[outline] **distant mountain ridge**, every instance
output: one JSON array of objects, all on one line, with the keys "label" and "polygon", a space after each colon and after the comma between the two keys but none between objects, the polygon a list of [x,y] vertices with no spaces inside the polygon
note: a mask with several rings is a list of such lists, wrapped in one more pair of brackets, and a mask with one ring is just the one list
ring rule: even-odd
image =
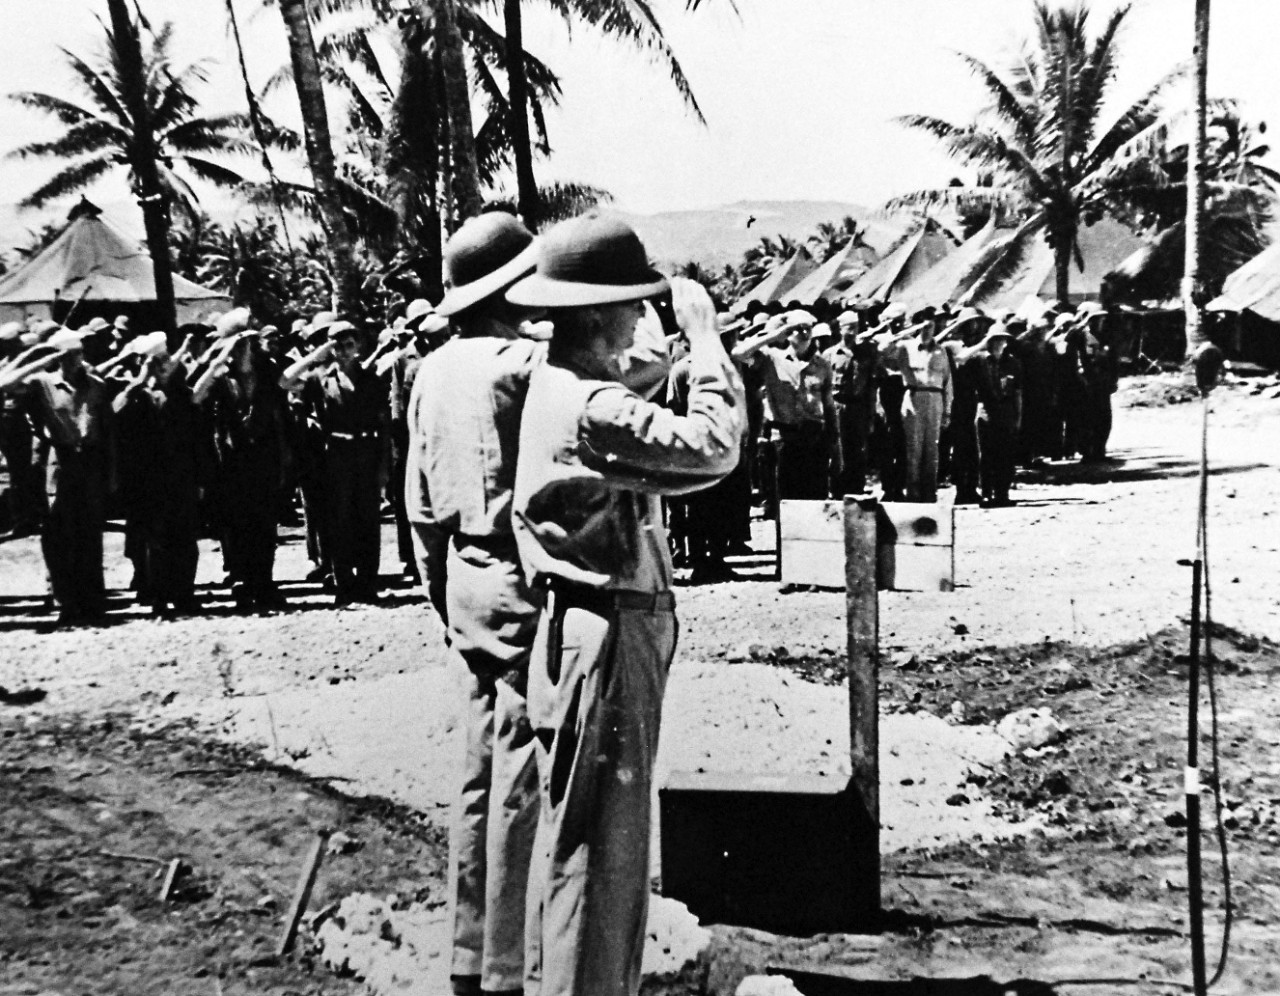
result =
[{"label": "distant mountain ridge", "polygon": [[908,221],[874,216],[872,211],[861,205],[837,201],[740,201],[717,207],[646,214],[622,212],[623,216],[637,231],[655,263],[661,266],[672,266],[691,261],[714,267],[738,263],[744,252],[763,238],[782,235],[795,239],[807,238],[823,222],[837,224],[848,215],[867,225],[869,243],[880,252],[901,235]]},{"label": "distant mountain ridge", "polygon": [[[908,219],[882,218],[866,207],[849,202],[760,200],[739,202],[705,208],[654,213],[620,212],[639,234],[654,262],[668,268],[692,261],[714,268],[739,263],[744,252],[763,238],[783,235],[797,240],[809,237],[821,222],[837,224],[848,215],[867,225],[868,241],[881,254],[908,228]],[[32,235],[48,222],[62,223],[73,202],[42,211],[21,210],[14,204],[0,203],[0,253],[28,243]],[[131,236],[143,239],[141,218],[136,205],[127,201],[104,201],[99,203],[108,219]],[[205,207],[222,223],[232,222],[237,208],[211,203]]]}]

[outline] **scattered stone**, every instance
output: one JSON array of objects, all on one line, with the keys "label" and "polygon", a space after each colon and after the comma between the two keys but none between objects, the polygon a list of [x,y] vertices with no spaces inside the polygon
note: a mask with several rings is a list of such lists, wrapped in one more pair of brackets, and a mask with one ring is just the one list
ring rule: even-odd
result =
[{"label": "scattered stone", "polygon": [[735,996],[803,996],[790,979],[780,975],[751,975],[744,978],[735,991]]},{"label": "scattered stone", "polygon": [[1186,813],[1182,807],[1172,807],[1164,813],[1163,821],[1168,827],[1181,828],[1186,827],[1187,823]]},{"label": "scattered stone", "polygon": [[333,834],[330,838],[327,852],[332,855],[342,855],[355,853],[363,848],[364,842],[340,831]]},{"label": "scattered stone", "polygon": [[959,806],[969,804],[970,800],[968,796],[960,792],[953,794],[946,799],[947,806]]},{"label": "scattered stone", "polygon": [[1044,707],[1018,710],[1008,714],[1000,720],[996,727],[996,732],[1010,743],[1015,750],[1038,749],[1062,740],[1068,730],[1056,720],[1051,709]]}]

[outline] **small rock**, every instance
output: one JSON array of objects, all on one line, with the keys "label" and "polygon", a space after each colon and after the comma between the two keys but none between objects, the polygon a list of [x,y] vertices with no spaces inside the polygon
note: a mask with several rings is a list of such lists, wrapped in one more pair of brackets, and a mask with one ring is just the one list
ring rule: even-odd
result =
[{"label": "small rock", "polygon": [[750,975],[744,978],[735,991],[735,996],[802,996],[791,980],[783,976]]},{"label": "small rock", "polygon": [[955,635],[963,636],[969,633],[968,627],[962,623],[958,623],[953,626],[953,631]]},{"label": "small rock", "polygon": [[966,805],[970,803],[968,796],[960,792],[953,794],[946,799],[947,806],[957,806]]},{"label": "small rock", "polygon": [[1181,828],[1187,826],[1187,819],[1184,809],[1177,807],[1173,807],[1166,811],[1163,817],[1163,821],[1168,827]]},{"label": "small rock", "polygon": [[1055,719],[1050,708],[1032,708],[1019,710],[1006,715],[996,726],[996,732],[1010,743],[1015,750],[1038,749],[1059,741],[1065,736],[1066,728]]},{"label": "small rock", "polygon": [[363,842],[340,831],[331,835],[328,847],[328,853],[332,855],[340,855],[356,853],[364,846]]}]

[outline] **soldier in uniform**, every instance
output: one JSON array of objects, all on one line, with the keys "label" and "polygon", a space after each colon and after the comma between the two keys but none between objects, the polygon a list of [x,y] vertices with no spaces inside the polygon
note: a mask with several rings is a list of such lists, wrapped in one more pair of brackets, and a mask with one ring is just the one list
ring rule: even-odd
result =
[{"label": "soldier in uniform", "polygon": [[907,389],[901,404],[906,447],[905,451],[906,499],[913,502],[934,502],[937,494],[939,437],[949,424],[953,393],[949,355],[936,343],[936,322],[933,309],[926,309],[914,315],[916,335],[897,347],[897,365]]},{"label": "soldier in uniform", "polygon": [[[35,460],[35,451],[38,441],[29,399],[21,392],[4,392],[0,397],[0,452],[9,475],[7,496],[9,517],[7,537],[12,538],[32,535],[38,532],[47,507],[45,484]],[[20,359],[25,328],[21,322],[9,322],[0,327],[0,374],[11,363]]]},{"label": "soldier in uniform", "polygon": [[541,871],[530,879],[532,921],[542,927],[529,948],[541,950],[540,996],[634,996],[639,990],[649,891],[652,780],[664,689],[676,636],[671,563],[659,497],[704,488],[728,474],[738,461],[745,414],[740,378],[721,344],[712,303],[703,288],[686,280],[673,283],[675,312],[690,344],[688,416],[647,401],[623,385],[623,357],[645,312],[643,301],[666,290],[666,281],[648,265],[644,247],[625,223],[592,211],[546,232],[537,272],[508,291],[511,302],[551,309],[554,331],[546,361],[532,373],[521,428],[514,508],[521,559],[530,578],[546,595],[529,677],[530,715],[539,743],[542,805],[537,852]]},{"label": "soldier in uniform", "polygon": [[194,400],[205,408],[212,429],[217,460],[214,503],[218,510],[224,559],[237,609],[270,611],[286,609],[286,601],[273,579],[277,540],[277,512],[288,459],[286,402],[269,362],[256,347],[256,333],[248,327],[249,315],[230,313],[220,323],[221,339],[210,365],[194,386]]},{"label": "soldier in uniform", "polygon": [[391,483],[392,499],[397,531],[397,548],[401,560],[403,574],[417,584],[421,583],[412,541],[412,530],[405,503],[405,484],[410,443],[409,408],[411,394],[422,359],[433,349],[442,344],[449,327],[448,320],[438,314],[426,299],[416,299],[408,303],[402,335],[406,338],[399,351],[384,360],[390,380],[390,425],[393,463]]},{"label": "soldier in uniform", "polygon": [[976,504],[980,501],[979,482],[980,478],[976,423],[977,409],[977,389],[974,367],[967,362],[982,333],[982,320],[976,309],[964,307],[938,337],[950,360],[953,389],[952,408],[948,434],[950,446],[949,477],[956,490],[955,505]]},{"label": "soldier in uniform", "polygon": [[829,463],[840,463],[832,369],[812,340],[813,317],[802,311],[791,311],[770,321],[761,332],[739,343],[733,351],[733,360],[743,362],[753,359],[763,372],[769,418],[777,435],[777,498],[782,499],[822,499],[827,497]]},{"label": "soldier in uniform", "polygon": [[903,419],[903,404],[906,397],[906,386],[903,375],[898,366],[899,352],[891,347],[905,327],[907,314],[905,307],[895,302],[885,307],[880,316],[880,324],[877,328],[875,340],[879,346],[876,379],[879,400],[878,419],[873,445],[876,452],[883,500],[891,502],[902,501],[906,486],[906,432]]},{"label": "soldier in uniform", "polygon": [[833,374],[833,398],[836,406],[841,460],[832,464],[831,493],[835,497],[866,492],[870,438],[875,418],[875,390],[874,377],[878,351],[869,334],[859,331],[860,321],[857,311],[846,311],[839,316],[838,323],[842,339],[825,353]]},{"label": "soldier in uniform", "polygon": [[387,385],[364,361],[365,336],[354,324],[340,320],[327,328],[328,342],[288,368],[280,378],[280,387],[289,392],[303,391],[306,410],[315,413],[324,437],[323,485],[326,505],[326,538],[335,587],[335,606],[345,606],[356,602],[375,604],[379,601],[378,580],[381,493],[390,472]]},{"label": "soldier in uniform", "polygon": [[49,351],[0,373],[0,392],[16,390],[29,392],[38,418],[51,440],[55,456],[54,495],[43,530],[42,545],[60,624],[94,620],[106,612],[103,573],[103,540],[108,492],[111,478],[110,455],[111,408],[109,388],[84,360],[83,333],[62,328],[48,340]]},{"label": "soldier in uniform", "polygon": [[1009,495],[1015,473],[1017,436],[1021,417],[1021,369],[1017,359],[1006,350],[1012,337],[1003,323],[996,323],[988,332],[981,345],[981,349],[969,362],[974,364],[978,401],[976,424],[979,453],[982,498],[986,506],[1002,506],[1011,504]]},{"label": "soldier in uniform", "polygon": [[199,553],[198,540],[200,527],[199,492],[210,456],[200,415],[182,363],[171,354],[164,332],[156,332],[135,340],[136,350],[144,359],[144,365],[113,402],[122,435],[135,441],[130,489],[132,493],[131,518],[136,525],[140,590],[157,615],[186,614],[200,611],[194,588]]},{"label": "soldier in uniform", "polygon": [[466,221],[444,246],[444,261],[449,287],[437,314],[453,319],[458,335],[420,361],[407,412],[410,437],[404,498],[423,584],[447,631],[450,650],[465,666],[467,703],[463,713],[465,749],[450,841],[452,935],[451,976],[457,996],[520,991],[525,980],[525,899],[537,817],[537,778],[533,739],[526,708],[528,665],[539,610],[520,566],[510,519],[518,434],[530,373],[541,362],[545,347],[518,334],[518,327],[533,312],[505,302],[502,292],[535,267],[534,236],[513,216],[495,211]]}]

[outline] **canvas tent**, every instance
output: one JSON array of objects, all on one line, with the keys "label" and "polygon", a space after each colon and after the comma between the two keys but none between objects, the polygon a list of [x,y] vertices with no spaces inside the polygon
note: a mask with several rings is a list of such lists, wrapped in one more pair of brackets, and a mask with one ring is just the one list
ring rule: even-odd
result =
[{"label": "canvas tent", "polygon": [[[1072,260],[1070,278],[1070,303],[1078,304],[1086,300],[1099,300],[1105,277],[1146,244],[1141,238],[1120,222],[1105,218],[1091,226],[1082,226],[1078,232],[1078,244],[1085,268],[1081,271]],[[1051,301],[1057,298],[1055,261],[1053,252],[1039,231],[1024,236],[1033,241],[1026,248],[1025,257],[1014,271],[994,285],[978,291],[970,290],[961,297],[959,303],[989,310],[1018,309],[1030,298]]]},{"label": "canvas tent", "polygon": [[1272,322],[1280,322],[1280,242],[1277,242],[1232,273],[1224,283],[1222,294],[1207,306],[1214,311],[1251,312]]},{"label": "canvas tent", "polygon": [[939,225],[930,219],[908,235],[892,252],[855,281],[846,292],[847,297],[860,297],[866,301],[883,302],[897,298],[899,292],[921,276],[954,250],[957,242]]},{"label": "canvas tent", "polygon": [[837,301],[844,298],[849,287],[874,264],[875,254],[872,248],[851,242],[807,276],[788,292],[788,300],[794,300],[809,306],[819,300]]},{"label": "canvas tent", "polygon": [[985,256],[997,250],[1000,243],[1012,237],[1012,230],[996,228],[994,219],[931,267],[900,287],[893,296],[911,312],[926,307],[939,307],[956,303],[972,284],[976,270]]},{"label": "canvas tent", "polygon": [[[20,320],[31,314],[64,322],[68,310],[77,307],[71,323],[78,325],[96,313],[111,317],[118,311],[156,302],[151,258],[144,249],[101,217],[100,210],[83,200],[60,235],[46,248],[0,280],[0,321]],[[228,296],[173,275],[178,322],[193,321],[209,311],[226,309],[232,304]]]},{"label": "canvas tent", "polygon": [[738,301],[732,310],[736,313],[744,312],[750,304],[756,302],[763,304],[791,300],[789,292],[817,267],[817,263],[802,245],[792,256],[777,266],[758,284]]}]

